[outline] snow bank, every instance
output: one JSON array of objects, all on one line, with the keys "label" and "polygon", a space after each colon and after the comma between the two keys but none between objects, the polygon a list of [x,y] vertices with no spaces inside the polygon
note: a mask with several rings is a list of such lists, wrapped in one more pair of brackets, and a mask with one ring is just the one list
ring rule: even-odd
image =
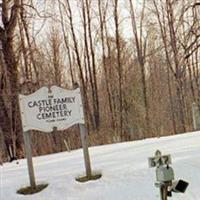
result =
[{"label": "snow bank", "polygon": [[200,132],[194,132],[185,134],[167,137],[149,139],[124,143],[94,147],[90,147],[90,153],[92,165],[92,169],[96,171],[101,171],[103,177],[96,181],[92,181],[85,183],[77,183],[74,178],[80,175],[84,175],[84,167],[82,149],[78,150],[45,156],[37,157],[33,159],[37,183],[48,183],[49,185],[46,189],[39,193],[27,196],[16,194],[16,191],[20,188],[29,185],[29,181],[26,160],[19,160],[19,164],[14,163],[6,163],[0,167],[1,176],[0,177],[0,200],[155,200],[159,199],[159,193],[158,189],[154,187],[155,177],[155,169],[148,167],[148,157],[153,156],[156,150],[160,149],[163,154],[170,153],[172,157],[172,162],[175,173],[177,179],[181,178],[188,181],[190,184],[185,194],[174,194],[172,200],[200,200],[200,194],[199,186],[200,182]]}]

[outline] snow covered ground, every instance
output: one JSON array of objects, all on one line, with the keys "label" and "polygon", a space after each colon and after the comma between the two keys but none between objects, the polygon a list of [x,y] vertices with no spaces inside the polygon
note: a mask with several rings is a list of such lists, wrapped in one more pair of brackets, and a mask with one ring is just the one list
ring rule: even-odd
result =
[{"label": "snow covered ground", "polygon": [[186,134],[168,137],[156,138],[117,144],[94,147],[90,147],[90,153],[93,171],[100,171],[103,175],[101,179],[84,183],[77,183],[74,178],[80,175],[84,175],[84,166],[82,150],[78,150],[45,156],[35,157],[33,161],[35,170],[36,179],[37,183],[48,183],[49,185],[46,189],[39,193],[27,196],[16,194],[16,191],[20,188],[29,185],[29,181],[27,169],[26,160],[19,160],[19,164],[14,163],[7,163],[0,167],[1,176],[0,177],[0,199],[3,200],[159,200],[159,190],[154,187],[155,177],[155,168],[149,168],[147,158],[154,155],[155,151],[159,149],[165,154],[170,153],[172,156],[172,165],[174,169],[176,178],[187,180],[190,184],[185,194],[175,194],[169,199],[178,200],[200,200],[200,132]]}]

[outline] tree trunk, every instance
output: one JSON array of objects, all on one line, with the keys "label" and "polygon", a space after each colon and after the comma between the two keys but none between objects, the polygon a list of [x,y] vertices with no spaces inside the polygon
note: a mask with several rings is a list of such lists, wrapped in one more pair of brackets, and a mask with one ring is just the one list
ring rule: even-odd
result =
[{"label": "tree trunk", "polygon": [[0,27],[0,40],[2,44],[2,49],[3,57],[2,59],[4,63],[4,78],[6,79],[6,83],[3,87],[1,92],[6,91],[5,93],[6,100],[1,97],[1,104],[3,104],[4,115],[7,116],[5,120],[7,121],[6,128],[3,125],[2,130],[5,137],[5,143],[7,147],[7,150],[11,160],[17,156],[17,148],[22,148],[22,138],[20,134],[21,132],[21,125],[19,121],[19,117],[18,94],[19,90],[18,73],[18,63],[16,57],[16,53],[14,49],[14,35],[17,23],[18,14],[20,5],[20,0],[14,0],[11,9],[9,6],[7,1],[3,1],[2,6],[2,20],[4,28]]},{"label": "tree trunk", "polygon": [[114,12],[115,30],[116,47],[117,49],[117,62],[118,78],[119,96],[119,131],[121,139],[122,141],[124,138],[123,121],[123,97],[122,93],[123,87],[123,70],[121,60],[121,53],[120,40],[119,29],[118,6],[118,0],[115,0],[114,7]]}]

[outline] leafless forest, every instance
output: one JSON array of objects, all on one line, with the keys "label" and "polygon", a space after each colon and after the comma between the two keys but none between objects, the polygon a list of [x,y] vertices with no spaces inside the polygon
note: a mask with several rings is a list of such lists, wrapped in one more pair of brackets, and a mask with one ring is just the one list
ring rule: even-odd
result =
[{"label": "leafless forest", "polygon": [[[89,132],[89,139],[90,145],[96,145],[176,134],[193,130],[192,113],[192,103],[196,102],[200,106],[200,0],[194,0],[50,0],[0,0],[0,7],[0,138],[0,162],[24,157],[24,147],[18,101],[18,94],[29,94],[44,86],[56,85],[70,90],[78,82],[83,91],[86,121]],[[73,149],[81,147],[78,125],[61,132],[43,133],[31,131],[33,155],[39,155]]]}]

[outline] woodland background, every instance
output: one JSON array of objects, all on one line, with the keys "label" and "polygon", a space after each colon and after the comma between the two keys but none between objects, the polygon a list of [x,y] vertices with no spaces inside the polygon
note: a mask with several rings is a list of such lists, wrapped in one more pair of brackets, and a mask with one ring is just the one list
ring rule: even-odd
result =
[{"label": "woodland background", "polygon": [[[18,102],[18,94],[29,94],[44,86],[56,85],[70,90],[78,83],[83,91],[85,101],[85,117],[89,133],[90,145],[98,145],[175,134],[193,130],[192,113],[192,103],[196,102],[200,107],[200,0],[142,0],[138,1],[128,0],[0,0],[0,7],[0,138],[0,162],[24,157],[24,148]],[[33,155],[39,155],[79,148],[80,140],[78,124],[64,131],[55,133],[42,133],[35,131],[31,131]]]}]

